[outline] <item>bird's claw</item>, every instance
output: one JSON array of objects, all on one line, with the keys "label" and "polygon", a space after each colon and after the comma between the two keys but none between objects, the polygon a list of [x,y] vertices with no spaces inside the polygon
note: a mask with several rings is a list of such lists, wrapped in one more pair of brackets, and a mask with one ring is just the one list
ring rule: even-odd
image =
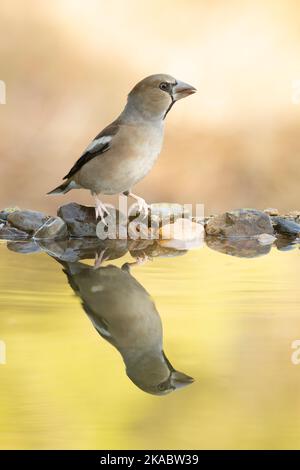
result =
[{"label": "bird's claw", "polygon": [[143,265],[144,264],[150,260],[152,259],[148,256],[144,254],[145,255],[140,256],[136,258],[136,265],[139,266]]},{"label": "bird's claw", "polygon": [[138,205],[138,209],[139,213],[143,216],[147,216],[148,215],[149,207],[145,200],[141,198],[140,198],[137,203]]},{"label": "bird's claw", "polygon": [[144,199],[137,196],[134,196],[135,201],[136,199],[136,204],[131,208],[135,208],[136,212],[139,213],[140,216],[144,217],[148,216],[149,207],[145,200]]},{"label": "bird's claw", "polygon": [[93,269],[98,269],[104,261],[108,259],[108,255],[107,257],[104,256],[107,249],[106,247],[105,249],[100,252],[99,254],[97,253],[95,254],[95,258],[94,265]]},{"label": "bird's claw", "polygon": [[98,200],[96,200],[96,204],[95,209],[96,220],[98,220],[99,217],[105,226],[109,226],[108,225],[106,221],[104,216],[109,215],[109,213],[104,204],[100,203],[102,202]]}]

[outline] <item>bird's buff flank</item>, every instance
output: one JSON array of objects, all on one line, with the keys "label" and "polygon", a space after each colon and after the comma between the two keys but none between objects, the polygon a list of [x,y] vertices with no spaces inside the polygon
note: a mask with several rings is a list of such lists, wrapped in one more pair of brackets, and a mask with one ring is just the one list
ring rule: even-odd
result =
[{"label": "bird's buff flank", "polygon": [[64,194],[73,189],[89,189],[96,200],[96,217],[103,219],[107,214],[107,209],[99,198],[100,194],[114,195],[122,193],[133,198],[137,201],[139,211],[144,214],[148,212],[148,206],[144,199],[132,193],[132,187],[147,175],[153,166],[161,150],[163,139],[165,118],[175,102],[196,92],[194,87],[167,74],[156,74],[148,77],[139,82],[129,93],[127,103],[120,116],[97,135],[91,142],[64,178],[66,181],[47,194]]}]

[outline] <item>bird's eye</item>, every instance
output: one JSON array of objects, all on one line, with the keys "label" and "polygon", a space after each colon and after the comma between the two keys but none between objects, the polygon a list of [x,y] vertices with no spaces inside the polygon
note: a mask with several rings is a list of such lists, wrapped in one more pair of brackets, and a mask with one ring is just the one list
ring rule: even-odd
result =
[{"label": "bird's eye", "polygon": [[158,390],[160,391],[164,391],[166,387],[165,383],[162,383],[158,385]]},{"label": "bird's eye", "polygon": [[170,84],[166,82],[162,82],[161,84],[160,82],[159,88],[164,91],[168,91],[170,87]]}]

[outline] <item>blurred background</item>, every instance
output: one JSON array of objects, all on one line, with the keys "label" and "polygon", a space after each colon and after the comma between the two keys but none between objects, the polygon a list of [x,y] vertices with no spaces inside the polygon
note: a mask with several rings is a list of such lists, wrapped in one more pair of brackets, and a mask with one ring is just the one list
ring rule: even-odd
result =
[{"label": "blurred background", "polygon": [[204,203],[207,213],[240,207],[277,207],[281,210],[299,209],[300,141],[299,137],[300,97],[297,82],[300,78],[300,4],[295,0],[201,0],[127,1],[115,0],[54,0],[50,2],[11,0],[2,0],[0,8],[0,79],[6,83],[6,104],[0,106],[0,156],[1,166],[0,207],[15,206],[56,212],[57,206],[72,200],[93,204],[88,191],[74,191],[63,197],[46,197],[45,193],[58,185],[90,140],[122,110],[128,92],[137,81],[152,73],[165,72],[190,83],[198,89],[197,94],[177,104],[168,116],[163,151],[155,167],[145,180],[135,187],[135,191],[150,202],[165,201],[187,203]]}]

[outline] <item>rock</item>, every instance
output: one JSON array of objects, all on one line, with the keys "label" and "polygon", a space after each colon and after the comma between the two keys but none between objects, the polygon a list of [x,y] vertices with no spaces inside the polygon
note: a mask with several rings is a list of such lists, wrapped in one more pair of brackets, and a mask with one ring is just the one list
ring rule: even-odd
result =
[{"label": "rock", "polygon": [[262,235],[258,235],[257,238],[258,242],[262,245],[268,245],[273,244],[273,243],[276,239],[276,237],[272,235],[268,234],[260,234]]},{"label": "rock", "polygon": [[263,211],[270,216],[278,216],[279,214],[279,213],[278,209],[274,208],[268,208]]},{"label": "rock", "polygon": [[117,210],[112,206],[106,206],[109,213],[105,218],[105,223],[101,220],[98,221],[96,227],[96,236],[101,240],[106,240],[127,239],[127,225],[128,223],[127,216]]},{"label": "rock", "polygon": [[158,218],[160,223],[164,224],[169,223],[174,223],[178,219],[186,218],[189,219],[192,215],[188,208],[183,205],[174,203],[154,203],[149,206],[149,210],[151,219],[154,217]]},{"label": "rock", "polygon": [[9,214],[10,214],[15,211],[19,211],[21,210],[17,207],[12,207],[14,208],[6,208],[1,211],[0,212],[0,219],[3,220],[7,220]]},{"label": "rock", "polygon": [[162,246],[179,250],[185,250],[193,248],[202,246],[204,242],[204,227],[200,224],[188,219],[178,219],[172,224],[163,225],[160,230],[160,238],[159,242]]},{"label": "rock", "polygon": [[273,220],[274,227],[277,233],[283,234],[291,236],[299,236],[300,232],[300,225],[297,223],[291,220],[282,218],[283,217],[274,217]]},{"label": "rock", "polygon": [[66,223],[59,217],[51,217],[46,220],[42,226],[35,232],[33,238],[37,240],[42,239],[63,239],[68,236],[68,232]]},{"label": "rock", "polygon": [[29,254],[36,253],[41,251],[41,247],[34,241],[32,240],[28,240],[30,241],[11,241],[7,243],[7,248],[12,251],[23,254]]},{"label": "rock", "polygon": [[140,239],[142,240],[136,240],[132,239],[134,240],[128,240],[128,249],[130,253],[133,257],[139,257],[141,252],[142,254],[147,254],[147,256],[151,256],[150,253],[152,253],[153,248],[156,244],[156,241],[148,239],[146,240]]},{"label": "rock", "polygon": [[14,227],[12,227],[8,225],[3,225],[0,229],[0,239],[13,240],[23,240],[29,238],[29,234],[25,232]]},{"label": "rock", "polygon": [[210,235],[228,238],[245,238],[254,237],[261,234],[269,234],[273,236],[274,232],[270,216],[262,211],[251,209],[238,209],[240,210],[231,211],[217,216],[209,220],[206,226],[206,231],[207,235]]},{"label": "rock", "polygon": [[104,251],[104,259],[118,259],[127,253],[127,240],[107,240],[103,241],[96,238],[74,239],[62,240],[39,240],[38,243],[42,250],[51,256],[63,261],[74,262],[84,259],[94,259],[96,254]]},{"label": "rock", "polygon": [[205,241],[207,246],[211,249],[220,252],[224,254],[242,258],[253,258],[265,255],[269,253],[271,249],[272,245],[261,245],[257,239],[249,239],[220,238],[213,236],[207,236]]},{"label": "rock", "polygon": [[[81,249],[83,244],[83,239],[70,239],[68,240],[38,240],[38,243],[41,249],[51,256],[60,260],[70,262],[75,262],[79,260],[84,259],[84,255],[81,259]],[[91,251],[87,254],[86,258],[93,258],[96,249],[94,244],[92,247]],[[89,245],[86,249],[86,252],[88,252]],[[97,240],[98,244],[100,242]]]},{"label": "rock", "polygon": [[41,212],[34,211],[28,210],[16,210],[8,215],[7,220],[11,225],[17,228],[30,234],[36,232],[39,227],[45,223],[49,216]]},{"label": "rock", "polygon": [[158,225],[155,227],[148,226],[148,222],[147,219],[145,219],[139,220],[139,218],[133,220],[129,222],[127,230],[128,230],[128,238],[132,240],[154,240],[158,238],[159,238],[158,227]]},{"label": "rock", "polygon": [[[76,203],[70,203],[60,207],[58,211],[58,216],[62,218],[66,222],[70,236],[79,238],[84,237],[97,237],[101,239],[118,236],[118,229],[117,231],[119,220],[123,220],[121,213],[112,206],[106,205],[109,215],[104,216],[107,223],[108,227],[100,220],[97,221],[95,215],[95,208],[83,206]],[[127,220],[126,218],[125,231],[125,238],[127,233]]]},{"label": "rock", "polygon": [[177,249],[162,246],[158,241],[144,240],[133,240],[128,242],[129,251],[132,257],[137,258],[146,256],[150,258],[159,257],[172,257],[184,255],[186,252],[186,250],[175,250]]},{"label": "rock", "polygon": [[296,244],[295,239],[287,236],[281,235],[279,235],[275,243],[276,248],[280,251],[290,251],[296,248]]},{"label": "rock", "polygon": [[103,248],[100,250],[98,250],[98,254],[101,251],[105,250],[104,255],[105,260],[113,260],[118,259],[124,256],[128,251],[128,240],[117,240],[119,239],[113,240],[108,240],[110,239],[103,241]]},{"label": "rock", "polygon": [[176,239],[170,240],[159,240],[159,244],[165,249],[171,249],[175,251],[183,251],[185,252],[189,250],[203,247],[205,243],[204,242],[204,237],[200,237],[192,240],[180,240]]},{"label": "rock", "polygon": [[[290,218],[296,219],[300,217],[300,211],[296,210],[292,210],[294,211],[290,211],[285,215]],[[1,213],[0,216],[1,218]],[[277,215],[279,215],[278,213]]]},{"label": "rock", "polygon": [[204,226],[207,222],[209,219],[210,218],[200,217],[193,217],[191,218],[192,222],[194,222],[200,224]]},{"label": "rock", "polygon": [[76,203],[70,203],[60,207],[57,214],[60,218],[64,220],[67,225],[68,229],[70,235],[74,237],[96,237],[96,226],[97,224],[95,216],[95,208],[83,206]]}]

